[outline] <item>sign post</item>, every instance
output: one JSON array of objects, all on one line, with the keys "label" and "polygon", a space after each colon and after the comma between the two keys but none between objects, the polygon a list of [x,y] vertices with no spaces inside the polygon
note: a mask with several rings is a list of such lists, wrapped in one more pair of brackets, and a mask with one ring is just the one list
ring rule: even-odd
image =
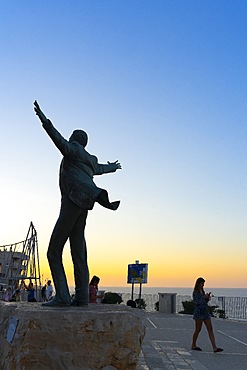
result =
[{"label": "sign post", "polygon": [[142,284],[148,283],[147,282],[148,264],[146,263],[141,263],[141,265],[137,259],[135,263],[136,264],[129,264],[128,267],[128,276],[127,283],[128,283],[132,284],[131,297],[132,301],[133,300],[134,290],[134,284],[138,283],[140,284],[139,295],[139,302],[138,306],[140,309],[141,301],[141,296]]}]

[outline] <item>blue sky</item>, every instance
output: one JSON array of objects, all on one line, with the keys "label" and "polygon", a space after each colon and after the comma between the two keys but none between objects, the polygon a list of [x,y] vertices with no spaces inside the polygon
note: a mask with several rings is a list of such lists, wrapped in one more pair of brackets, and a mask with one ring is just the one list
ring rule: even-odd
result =
[{"label": "blue sky", "polygon": [[[1,222],[0,245],[7,244],[24,239],[31,219],[37,229],[44,276],[49,276],[45,253],[52,229],[59,211],[58,170],[61,156],[45,133],[33,111],[32,102],[37,99],[41,107],[65,138],[76,128],[81,128],[89,133],[88,151],[98,156],[100,162],[118,160],[122,163],[123,171],[95,178],[96,183],[109,191],[112,200],[122,199],[121,208],[115,213],[96,206],[88,216],[87,237],[90,271],[100,276],[102,285],[125,285],[127,265],[137,260],[149,263],[149,284],[155,286],[191,286],[199,275],[204,275],[208,286],[245,287],[246,275],[246,247],[247,233],[246,164],[247,28],[247,5],[245,1],[150,1],[17,1],[5,1],[1,2],[0,44],[1,88],[0,92],[2,177],[1,186]],[[65,256],[69,279],[73,281],[69,251],[66,245]]]}]

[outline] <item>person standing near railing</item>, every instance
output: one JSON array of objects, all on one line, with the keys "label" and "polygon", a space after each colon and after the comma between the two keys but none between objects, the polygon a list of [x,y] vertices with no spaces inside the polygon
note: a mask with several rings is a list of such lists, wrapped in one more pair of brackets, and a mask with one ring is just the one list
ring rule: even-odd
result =
[{"label": "person standing near railing", "polygon": [[89,303],[97,303],[97,299],[103,298],[103,295],[99,295],[98,292],[98,285],[100,281],[100,278],[98,276],[94,275],[91,280],[89,284]]},{"label": "person standing near railing", "polygon": [[46,296],[46,301],[48,301],[52,298],[53,292],[53,288],[51,282],[51,280],[48,280],[47,282],[47,286],[45,294]]},{"label": "person standing near railing", "polygon": [[191,350],[202,351],[201,347],[198,347],[196,343],[203,324],[204,323],[207,329],[208,333],[213,349],[215,353],[224,351],[223,349],[217,347],[214,335],[210,312],[209,313],[208,303],[211,298],[211,292],[206,294],[204,290],[204,286],[205,280],[200,276],[196,281],[193,293],[193,299],[195,307],[193,319],[195,320],[195,330],[193,336]]},{"label": "person standing near railing", "polygon": [[12,288],[8,287],[5,293],[4,297],[4,301],[9,302],[11,297],[11,289]]}]

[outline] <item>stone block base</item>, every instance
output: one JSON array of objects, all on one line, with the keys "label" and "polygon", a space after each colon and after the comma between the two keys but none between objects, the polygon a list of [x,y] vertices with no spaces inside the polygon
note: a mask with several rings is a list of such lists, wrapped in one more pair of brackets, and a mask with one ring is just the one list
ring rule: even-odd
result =
[{"label": "stone block base", "polygon": [[[92,304],[85,307],[56,307],[50,308],[44,307],[39,303],[10,303],[0,302],[0,369],[5,370],[95,370],[99,369],[106,370],[131,370],[136,368],[143,338],[145,334],[144,315],[143,311],[120,305]],[[15,322],[17,322],[16,330],[14,335]]]}]

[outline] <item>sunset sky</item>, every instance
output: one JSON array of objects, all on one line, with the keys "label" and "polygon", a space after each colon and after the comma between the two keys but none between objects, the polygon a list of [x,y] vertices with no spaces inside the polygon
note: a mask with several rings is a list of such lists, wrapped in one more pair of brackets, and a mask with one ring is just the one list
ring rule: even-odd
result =
[{"label": "sunset sky", "polygon": [[[60,193],[58,185],[58,174],[61,155],[43,129],[33,110],[33,101],[37,99],[41,107],[64,137],[68,138],[75,128],[85,129],[89,136],[88,152],[96,155],[101,163],[118,160],[122,163],[122,170],[112,174],[95,177],[96,185],[108,190],[112,200],[121,200],[120,208],[115,213],[97,205],[89,212],[86,233],[90,274],[100,276],[102,286],[127,286],[127,265],[138,260],[149,265],[148,286],[173,287],[191,287],[198,276],[203,276],[210,287],[246,287],[247,275],[247,176],[246,171],[247,101],[247,1],[209,0],[205,1],[195,0],[88,0],[60,1],[2,0],[1,4],[0,45],[1,180],[0,189],[1,211],[0,246],[24,240],[31,220],[37,230],[42,275],[44,279],[51,278],[46,256],[49,239],[60,209]],[[69,285],[73,285],[73,270],[68,243],[63,251]]]}]

